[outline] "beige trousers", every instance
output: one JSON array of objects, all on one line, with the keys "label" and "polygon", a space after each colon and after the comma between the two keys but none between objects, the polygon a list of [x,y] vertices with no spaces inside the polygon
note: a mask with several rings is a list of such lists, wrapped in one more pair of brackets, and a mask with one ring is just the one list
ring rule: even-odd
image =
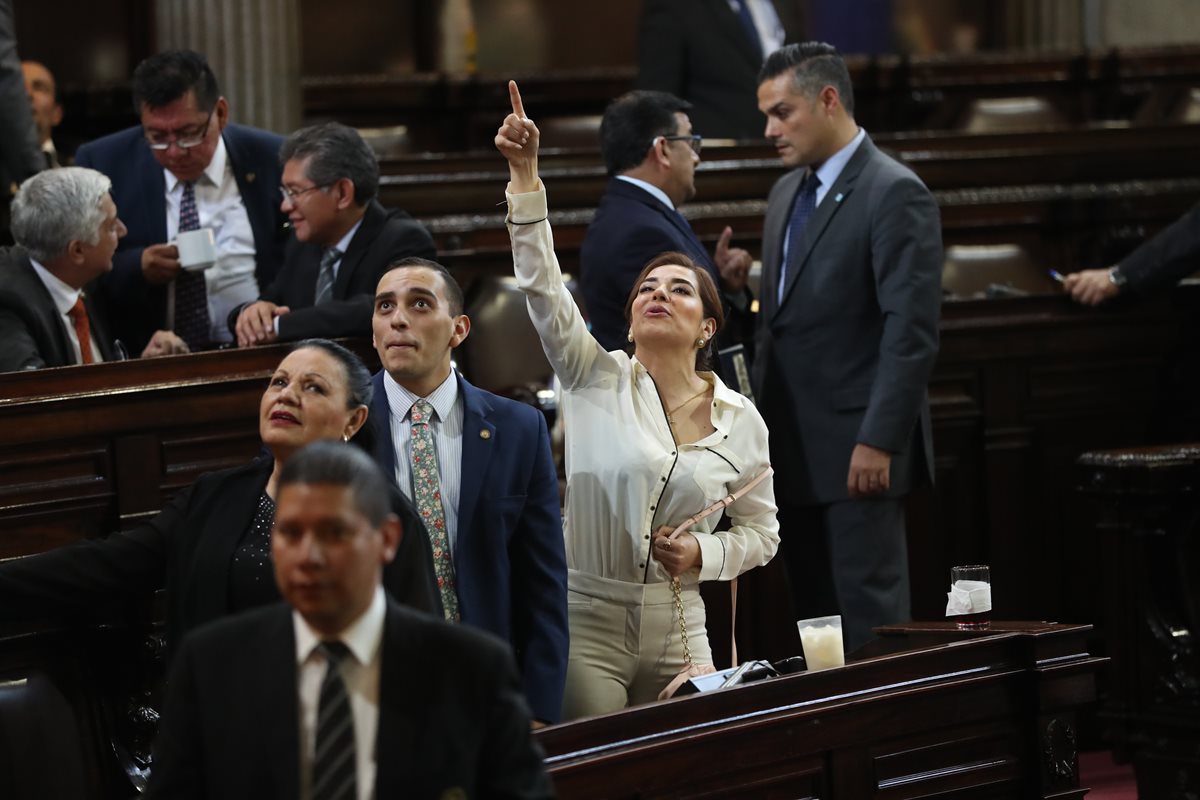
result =
[{"label": "beige trousers", "polygon": [[[568,608],[570,647],[564,703],[564,719],[572,719],[619,710],[627,706],[654,701],[659,693],[685,666],[678,616],[669,583],[635,584],[606,579],[571,571],[569,577]],[[681,592],[690,650],[695,664],[713,664],[705,626],[705,610],[696,585],[683,585]]]}]

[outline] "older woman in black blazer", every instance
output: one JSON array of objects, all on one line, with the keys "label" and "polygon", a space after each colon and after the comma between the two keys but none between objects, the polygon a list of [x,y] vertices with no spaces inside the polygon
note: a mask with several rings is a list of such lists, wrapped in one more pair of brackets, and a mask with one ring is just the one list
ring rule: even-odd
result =
[{"label": "older woman in black blazer", "polygon": [[[357,357],[336,343],[314,338],[298,343],[274,371],[260,405],[260,434],[267,453],[244,466],[202,475],[192,486],[179,493],[154,519],[136,529],[0,564],[0,619],[31,619],[78,612],[101,604],[145,595],[162,586],[167,590],[168,645],[173,647],[190,630],[216,618],[280,600],[271,565],[269,536],[273,522],[276,477],[287,457],[304,445],[320,439],[350,439],[365,434],[372,387],[369,372]],[[397,556],[384,572],[384,586],[398,602],[441,616],[441,609],[428,539],[414,507],[398,492],[393,493],[392,504],[405,529]]]}]

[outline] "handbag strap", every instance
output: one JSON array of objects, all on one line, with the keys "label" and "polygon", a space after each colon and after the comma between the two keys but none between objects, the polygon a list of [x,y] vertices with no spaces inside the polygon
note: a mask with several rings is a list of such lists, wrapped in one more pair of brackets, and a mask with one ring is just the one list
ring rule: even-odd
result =
[{"label": "handbag strap", "polygon": [[754,488],[774,472],[771,466],[767,466],[761,473],[739,489],[715,502],[701,511],[687,519],[675,528],[667,538],[674,539],[683,533],[688,531],[691,527],[712,514],[729,506]]}]

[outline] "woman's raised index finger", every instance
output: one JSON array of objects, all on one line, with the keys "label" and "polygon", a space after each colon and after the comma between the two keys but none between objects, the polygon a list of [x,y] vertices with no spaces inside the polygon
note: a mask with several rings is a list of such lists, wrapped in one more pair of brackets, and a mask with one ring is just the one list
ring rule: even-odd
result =
[{"label": "woman's raised index finger", "polygon": [[525,119],[525,114],[519,89],[515,80],[510,80],[508,86],[513,113],[517,115],[519,119]]}]

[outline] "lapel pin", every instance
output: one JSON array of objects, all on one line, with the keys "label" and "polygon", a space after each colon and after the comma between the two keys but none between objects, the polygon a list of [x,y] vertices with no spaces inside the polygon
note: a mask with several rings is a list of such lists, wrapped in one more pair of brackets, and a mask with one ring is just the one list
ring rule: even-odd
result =
[{"label": "lapel pin", "polygon": [[844,196],[844,194],[840,192],[835,196],[835,202],[839,202],[839,203],[843,200]]},{"label": "lapel pin", "polygon": [[250,172],[246,174],[245,178],[248,183],[253,183],[256,178],[256,173]]},{"label": "lapel pin", "polygon": [[479,433],[480,438],[486,440],[490,439],[491,435],[490,431],[486,429],[482,429]]}]

